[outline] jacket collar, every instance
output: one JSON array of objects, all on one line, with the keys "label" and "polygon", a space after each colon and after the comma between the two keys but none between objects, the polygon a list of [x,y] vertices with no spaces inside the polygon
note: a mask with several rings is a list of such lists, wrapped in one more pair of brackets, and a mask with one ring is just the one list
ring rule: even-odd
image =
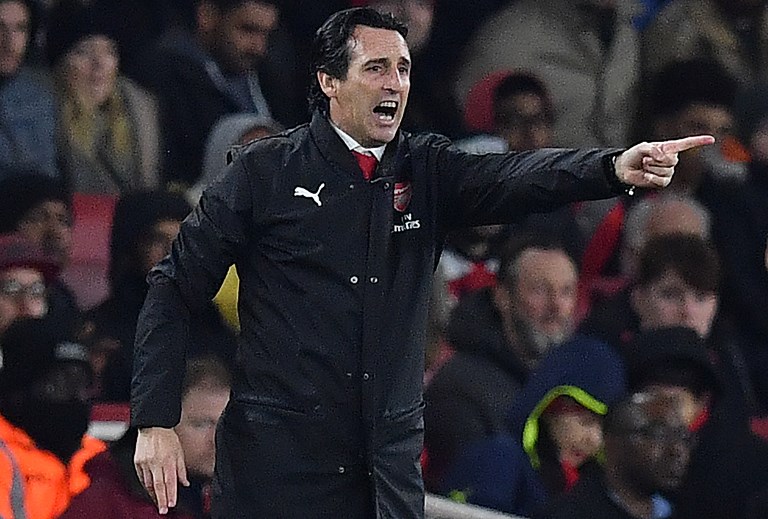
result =
[{"label": "jacket collar", "polygon": [[[356,160],[344,142],[332,126],[327,117],[316,110],[310,123],[310,133],[312,138],[325,160],[332,163],[339,169],[348,173],[356,178],[360,177],[359,168]],[[402,131],[398,131],[394,140],[388,144],[378,167],[378,178],[389,178],[399,180],[410,177],[410,168],[404,166],[409,159],[408,146]]]}]

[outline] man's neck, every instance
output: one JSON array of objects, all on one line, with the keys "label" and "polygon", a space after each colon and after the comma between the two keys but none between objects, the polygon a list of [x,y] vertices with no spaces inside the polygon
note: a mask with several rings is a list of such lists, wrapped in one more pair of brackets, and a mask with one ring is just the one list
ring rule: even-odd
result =
[{"label": "man's neck", "polygon": [[330,125],[342,140],[349,150],[372,154],[380,162],[386,147],[386,144],[378,147],[366,147],[362,145],[353,137],[343,130],[329,118]]}]

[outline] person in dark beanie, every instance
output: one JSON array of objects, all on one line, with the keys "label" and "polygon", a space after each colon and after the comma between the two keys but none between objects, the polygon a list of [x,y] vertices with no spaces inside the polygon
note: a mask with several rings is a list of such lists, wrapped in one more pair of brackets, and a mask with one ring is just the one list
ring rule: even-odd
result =
[{"label": "person in dark beanie", "polygon": [[768,484],[768,445],[753,435],[745,416],[736,410],[724,389],[720,374],[710,361],[705,344],[696,332],[687,328],[678,327],[660,329],[643,333],[636,338],[626,356],[627,381],[630,391],[659,390],[683,399],[686,421],[690,430],[697,433],[698,441],[692,454],[687,476],[678,490],[671,496],[676,506],[676,517],[683,519],[725,519],[746,516],[746,507],[751,498]]},{"label": "person in dark beanie", "polygon": [[[183,195],[159,191],[141,191],[124,196],[116,204],[111,237],[109,274],[110,294],[108,299],[86,314],[83,338],[91,348],[92,360],[96,373],[97,391],[101,399],[113,401],[128,401],[129,395],[136,321],[148,288],[145,278],[150,269],[170,252],[171,243],[177,234],[181,222],[192,210]],[[234,338],[211,302],[193,326],[191,351],[214,351],[230,363],[235,349]]]},{"label": "person in dark beanie", "polygon": [[[9,495],[0,495],[0,512],[5,517],[40,519],[55,519],[64,511],[72,498],[90,485],[90,478],[83,469],[86,462],[107,448],[103,442],[86,434],[89,422],[90,407],[88,398],[91,375],[87,350],[83,345],[71,341],[65,331],[42,319],[26,319],[15,322],[2,337],[3,365],[0,371],[0,443],[4,448],[0,449],[0,487],[13,489]],[[23,481],[23,485],[14,487],[14,481]]]},{"label": "person in dark beanie", "polygon": [[65,267],[70,258],[72,243],[72,230],[73,220],[71,195],[61,181],[50,177],[38,171],[15,168],[13,173],[6,176],[0,174],[0,233],[20,232],[39,246],[58,261],[61,267]]},{"label": "person in dark beanie", "polygon": [[54,74],[58,96],[60,159],[64,173],[72,189],[79,192],[118,194],[134,189],[158,187],[160,142],[158,111],[155,101],[147,92],[120,74],[118,49],[106,20],[109,15],[104,9],[84,5],[74,0],[66,0],[54,6],[49,17],[46,54]]}]

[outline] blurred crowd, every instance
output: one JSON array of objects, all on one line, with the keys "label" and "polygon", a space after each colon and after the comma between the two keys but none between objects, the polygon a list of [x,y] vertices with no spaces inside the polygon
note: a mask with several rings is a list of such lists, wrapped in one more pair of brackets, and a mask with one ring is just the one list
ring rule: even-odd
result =
[{"label": "blurred crowd", "polygon": [[[129,401],[135,324],[147,291],[145,276],[169,251],[182,221],[239,146],[308,121],[309,49],[315,29],[335,10],[364,5],[394,13],[409,26],[408,42],[413,59],[412,86],[402,129],[445,134],[466,153],[494,153],[552,147],[613,147],[698,134],[715,135],[716,145],[683,153],[671,184],[666,190],[568,206],[551,213],[533,214],[513,225],[469,228],[449,236],[436,272],[425,373],[425,446],[422,463],[426,489],[462,501],[532,518],[768,518],[768,101],[768,0],[113,0],[0,0],[0,517],[34,519],[112,517],[120,519],[159,517],[133,469],[134,428],[110,443],[89,434],[92,406]],[[194,318],[179,433],[187,463],[187,484],[171,517],[208,518],[216,422],[226,403],[237,356],[237,273],[233,267],[216,298]]]}]

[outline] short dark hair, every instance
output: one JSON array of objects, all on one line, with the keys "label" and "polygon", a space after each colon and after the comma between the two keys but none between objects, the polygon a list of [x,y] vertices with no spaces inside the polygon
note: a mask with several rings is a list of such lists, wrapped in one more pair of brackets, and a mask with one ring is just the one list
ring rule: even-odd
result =
[{"label": "short dark hair", "polygon": [[719,262],[716,251],[710,244],[699,236],[688,234],[669,234],[651,238],[642,249],[640,253],[636,283],[642,286],[647,285],[661,278],[666,272],[671,270],[677,274],[689,285],[695,289],[704,292],[717,292],[719,284],[720,272]]},{"label": "short dark hair", "polygon": [[518,262],[523,253],[528,250],[533,249],[548,251],[559,251],[566,255],[573,263],[577,270],[579,266],[577,261],[564,244],[556,237],[546,234],[535,233],[537,234],[525,234],[521,236],[512,238],[505,243],[502,247],[500,255],[500,264],[498,272],[498,282],[508,287],[513,286],[519,275],[519,269]]},{"label": "short dark hair", "polygon": [[729,108],[733,107],[738,89],[738,83],[732,76],[715,61],[704,59],[693,59],[682,61],[675,61],[662,68],[653,79],[651,95],[654,113],[658,115],[674,115],[694,104],[718,105]]},{"label": "short dark hair", "polygon": [[345,79],[348,71],[351,55],[350,41],[356,26],[360,25],[375,28],[397,31],[405,38],[408,32],[406,26],[389,13],[382,13],[372,8],[363,7],[343,10],[334,14],[320,27],[316,33],[311,52],[310,70],[311,78],[308,98],[310,111],[318,110],[327,116],[329,108],[329,99],[322,91],[316,77],[317,72],[322,71],[337,79]]},{"label": "short dark hair", "polygon": [[504,99],[517,95],[530,93],[541,98],[543,103],[543,107],[546,115],[551,123],[554,119],[554,110],[551,98],[545,84],[537,77],[531,74],[523,72],[513,72],[500,82],[494,92],[493,102],[494,122],[497,126],[504,122],[501,118],[498,110],[500,102]]}]

